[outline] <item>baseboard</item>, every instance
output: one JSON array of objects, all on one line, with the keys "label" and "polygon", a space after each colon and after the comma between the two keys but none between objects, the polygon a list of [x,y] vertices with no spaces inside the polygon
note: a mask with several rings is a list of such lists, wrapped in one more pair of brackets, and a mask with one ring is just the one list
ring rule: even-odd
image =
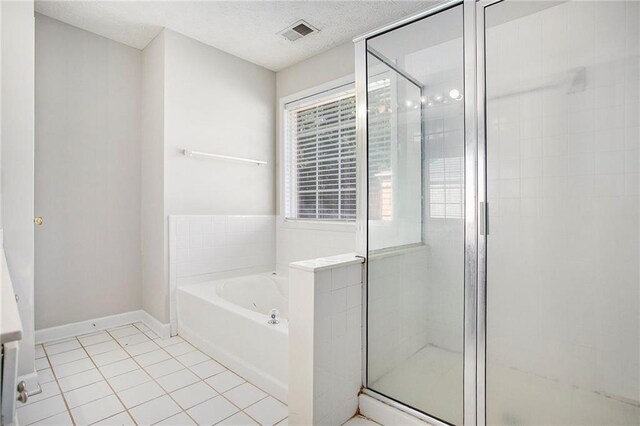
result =
[{"label": "baseboard", "polygon": [[145,311],[141,309],[141,321],[157,334],[160,338],[165,339],[171,337],[171,328],[170,324],[164,324],[151,315]]},{"label": "baseboard", "polygon": [[216,360],[226,367],[250,382],[261,388],[278,399],[286,403],[288,398],[288,389],[286,384],[278,381],[274,378],[265,374],[259,370],[248,364],[227,351],[202,338],[199,334],[181,325],[178,334],[198,349]]},{"label": "baseboard", "polygon": [[169,324],[163,324],[143,310],[137,310],[78,322],[37,330],[35,332],[35,343],[39,344],[51,341],[62,339],[106,329],[137,322],[142,322],[162,338],[168,338],[170,334],[170,328]]},{"label": "baseboard", "polygon": [[399,410],[366,394],[359,394],[359,410],[362,415],[382,425],[395,425],[418,426],[426,426],[431,424],[409,414]]}]

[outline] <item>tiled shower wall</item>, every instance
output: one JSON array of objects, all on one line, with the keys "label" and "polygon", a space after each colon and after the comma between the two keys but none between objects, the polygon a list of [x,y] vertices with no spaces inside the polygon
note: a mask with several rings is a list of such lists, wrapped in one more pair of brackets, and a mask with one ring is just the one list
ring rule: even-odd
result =
[{"label": "tiled shower wall", "polygon": [[640,118],[639,2],[575,2],[563,3],[534,14],[489,28],[487,35],[487,125],[489,216],[488,261],[487,356],[491,378],[491,363],[514,368],[585,389],[637,400],[640,393],[640,349],[637,344],[639,329],[638,206]]},{"label": "tiled shower wall", "polygon": [[358,408],[358,394],[360,390],[362,366],[362,284],[363,269],[362,259],[351,255],[343,255],[292,263],[290,267],[291,310],[289,327],[290,352],[289,391],[290,425],[341,425],[355,414]]},{"label": "tiled shower wall", "polygon": [[373,382],[390,371],[423,347],[429,343],[427,313],[424,304],[427,299],[427,286],[424,278],[427,274],[426,260],[428,248],[423,247],[404,251],[369,257],[368,270],[368,299],[369,361],[369,381]]},{"label": "tiled shower wall", "polygon": [[273,268],[275,264],[275,218],[271,215],[174,215],[169,218],[170,236],[170,264],[174,272],[170,275],[181,278],[247,268]]}]

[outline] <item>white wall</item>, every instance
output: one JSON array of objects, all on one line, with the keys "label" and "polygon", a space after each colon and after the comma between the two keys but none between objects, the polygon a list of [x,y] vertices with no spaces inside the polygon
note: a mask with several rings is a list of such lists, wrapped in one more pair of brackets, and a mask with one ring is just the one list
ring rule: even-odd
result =
[{"label": "white wall", "polygon": [[[277,112],[278,133],[277,137],[278,161],[276,174],[278,181],[277,193],[278,201],[278,216],[276,224],[277,270],[281,273],[288,273],[288,263],[302,260],[351,252],[355,252],[355,227],[337,227],[307,224],[289,224],[284,222],[284,201],[282,197],[284,184],[281,166],[283,157],[282,112],[278,107]],[[353,74],[355,69],[354,60],[355,60],[353,43],[348,42],[276,73],[277,89],[277,98],[280,99]]]},{"label": "white wall", "polygon": [[[271,215],[275,209],[274,189],[275,145],[275,74],[271,71],[169,30],[165,30],[143,51],[143,169],[143,198],[147,190],[151,191],[150,199],[143,200],[143,216],[148,213],[152,219],[148,229],[143,229],[143,308],[163,323],[169,323],[168,246],[168,216],[176,214],[205,215],[233,214],[242,215]],[[265,166],[185,157],[181,151],[185,149],[264,160],[269,163]],[[162,149],[162,169],[157,159]],[[153,166],[147,166],[146,161],[153,161]],[[163,211],[161,219],[156,215]],[[160,248],[164,251],[160,258]]]},{"label": "white wall", "polygon": [[163,30],[143,51],[142,56],[141,104],[142,109],[140,142],[141,146],[140,166],[141,174],[141,217],[140,221],[141,247],[142,306],[146,312],[165,323],[168,322],[168,281],[168,265],[165,261],[168,252],[167,241],[168,234],[165,213],[164,182],[164,87],[165,34]]},{"label": "white wall", "polygon": [[[273,214],[275,210],[274,186],[275,130],[275,73],[264,68],[169,30],[165,30],[166,55],[165,94],[165,190],[167,214]],[[183,148],[219,154],[264,160],[268,162],[266,166],[184,157],[181,152]]]},{"label": "white wall", "polygon": [[140,274],[140,95],[141,51],[38,14],[36,20],[36,214],[44,218],[44,224],[36,229],[36,328],[41,329],[141,309]]},{"label": "white wall", "polygon": [[[2,57],[2,31],[0,27],[0,229],[2,229],[2,175],[1,171],[2,157],[2,104],[1,100],[2,98]],[[2,6],[3,2],[0,2],[0,23],[2,23]]]},{"label": "white wall", "polygon": [[33,2],[7,1],[2,4],[1,30],[2,82],[2,144],[2,224],[4,232],[4,246],[15,292],[19,297],[18,307],[23,324],[23,339],[20,345],[19,375],[34,373],[34,232],[33,228],[34,206],[34,161],[34,12]]}]

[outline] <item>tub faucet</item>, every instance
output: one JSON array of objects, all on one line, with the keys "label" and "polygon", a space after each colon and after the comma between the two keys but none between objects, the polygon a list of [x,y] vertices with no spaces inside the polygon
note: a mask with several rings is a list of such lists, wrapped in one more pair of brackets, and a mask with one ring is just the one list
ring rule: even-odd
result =
[{"label": "tub faucet", "polygon": [[278,320],[279,312],[276,308],[272,309],[271,308],[270,319],[268,322],[268,324],[270,324],[274,325],[279,323],[280,321]]}]

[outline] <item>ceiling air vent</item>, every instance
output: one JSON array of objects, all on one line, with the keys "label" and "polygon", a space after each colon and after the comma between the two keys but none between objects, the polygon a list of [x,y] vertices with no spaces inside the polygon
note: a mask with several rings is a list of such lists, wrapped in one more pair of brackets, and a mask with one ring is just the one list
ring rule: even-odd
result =
[{"label": "ceiling air vent", "polygon": [[294,41],[318,31],[317,29],[306,22],[302,20],[300,20],[279,33],[281,35],[290,41]]}]

